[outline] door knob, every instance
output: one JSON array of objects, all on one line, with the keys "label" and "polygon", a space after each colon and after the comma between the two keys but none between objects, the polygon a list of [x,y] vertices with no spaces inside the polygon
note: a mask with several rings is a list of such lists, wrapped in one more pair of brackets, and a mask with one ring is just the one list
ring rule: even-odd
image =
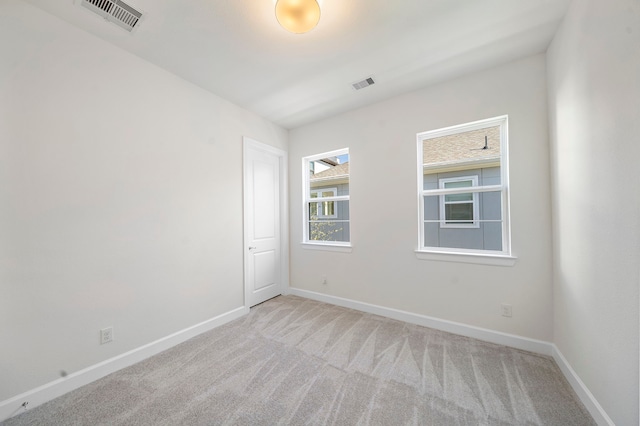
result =
[{"label": "door knob", "polygon": [[253,250],[257,248],[258,247],[249,246],[249,250]]}]

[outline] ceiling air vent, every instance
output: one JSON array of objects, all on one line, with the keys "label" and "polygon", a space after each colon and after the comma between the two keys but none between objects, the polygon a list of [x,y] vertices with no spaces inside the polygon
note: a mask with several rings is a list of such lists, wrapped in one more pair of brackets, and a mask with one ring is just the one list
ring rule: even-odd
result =
[{"label": "ceiling air vent", "polygon": [[128,31],[132,31],[139,21],[142,16],[142,13],[120,0],[82,0],[81,2],[83,6],[91,10],[109,21],[114,23]]},{"label": "ceiling air vent", "polygon": [[360,81],[352,84],[352,85],[355,90],[359,90],[369,86],[375,84],[374,79],[370,77]]}]

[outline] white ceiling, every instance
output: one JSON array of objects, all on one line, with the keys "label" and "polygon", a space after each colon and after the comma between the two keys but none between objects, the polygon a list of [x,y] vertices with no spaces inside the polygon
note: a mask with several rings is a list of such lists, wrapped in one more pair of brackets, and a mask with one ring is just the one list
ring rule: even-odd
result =
[{"label": "white ceiling", "polygon": [[[26,0],[31,3],[93,34],[286,128],[292,128],[402,93],[542,51],[546,49],[571,0],[319,0],[322,11],[320,24],[307,34],[291,34],[279,26],[274,15],[275,0],[126,0],[144,13],[144,18],[132,34],[104,20],[78,4],[79,0]],[[377,83],[358,92],[350,84],[372,75]]]}]

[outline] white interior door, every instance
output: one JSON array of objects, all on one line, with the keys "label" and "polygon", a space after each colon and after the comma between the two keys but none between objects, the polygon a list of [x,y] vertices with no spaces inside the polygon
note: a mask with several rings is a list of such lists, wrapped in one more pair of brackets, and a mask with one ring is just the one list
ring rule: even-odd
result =
[{"label": "white interior door", "polygon": [[283,186],[284,178],[283,173],[284,157],[282,152],[252,140],[245,138],[244,147],[244,182],[245,286],[245,303],[250,307],[281,294],[283,290],[283,266],[282,240]]}]

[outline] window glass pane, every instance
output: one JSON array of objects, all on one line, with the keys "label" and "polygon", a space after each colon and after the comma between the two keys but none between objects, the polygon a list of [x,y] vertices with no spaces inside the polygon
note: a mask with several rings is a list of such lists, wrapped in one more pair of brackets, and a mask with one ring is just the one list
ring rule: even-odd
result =
[{"label": "window glass pane", "polygon": [[[313,201],[308,203],[309,214],[309,218],[311,221],[320,220],[320,221],[333,219],[342,220],[349,220],[349,200],[344,200],[345,201],[317,202]],[[335,217],[325,217],[330,214]]]},{"label": "window glass pane", "polygon": [[306,230],[305,241],[349,242],[349,200],[335,201],[323,201],[330,197],[349,197],[349,179],[350,167],[348,149],[343,149],[322,157],[307,161],[308,167],[307,171],[309,178],[304,180],[308,185],[304,192],[309,196],[305,200],[306,205],[302,208],[307,209],[305,217],[307,223],[305,224]]},{"label": "window glass pane", "polygon": [[337,218],[337,214],[335,206],[335,202],[309,202],[309,219],[312,220],[330,218]]},{"label": "window glass pane", "polygon": [[323,204],[322,202],[322,207],[323,215],[326,216],[332,216],[335,214],[335,210],[334,205],[335,207],[335,202],[324,202]]},{"label": "window glass pane", "polygon": [[[478,175],[478,186],[501,185],[500,169],[501,157],[500,125],[488,128],[469,131],[450,135],[427,139],[422,142],[423,148],[423,174],[424,178],[423,185],[423,190],[438,189],[438,179],[473,175]],[[451,182],[446,184],[445,188],[464,187],[462,182]]]},{"label": "window glass pane", "polygon": [[477,193],[477,207],[478,217],[474,218],[473,203],[460,203],[444,204],[444,217],[441,217],[441,201],[444,197],[436,195],[424,197],[424,247],[435,247],[502,251],[502,200],[500,191],[487,192]]},{"label": "window glass pane", "polygon": [[333,197],[337,195],[337,188],[333,187],[335,188],[330,188],[312,189],[310,192],[310,198],[314,199],[316,198],[320,198]]},{"label": "window glass pane", "polygon": [[453,194],[445,195],[445,201],[448,203],[452,202],[456,202],[473,201],[473,194],[471,193],[466,193],[462,194]]},{"label": "window glass pane", "polygon": [[[310,193],[316,192],[317,195],[313,198],[323,197],[342,196],[349,195],[349,154],[344,154],[333,157],[329,157],[314,162],[314,169],[310,170]],[[334,192],[326,190],[329,188],[333,189]]]},{"label": "window glass pane", "polygon": [[445,207],[445,215],[446,223],[450,224],[455,223],[465,223],[469,224],[473,223],[473,203],[462,203],[460,204],[447,204]]},{"label": "window glass pane", "polygon": [[[326,202],[322,203],[312,202],[309,203],[309,241],[337,241],[346,242],[350,241],[349,236],[349,201],[338,201],[334,202]],[[319,204],[323,205],[319,211],[316,206]],[[331,213],[332,218],[327,215],[323,215],[323,213]],[[323,210],[326,204],[328,210]]]},{"label": "window glass pane", "polygon": [[461,181],[456,181],[444,182],[444,187],[445,189],[456,188],[462,188],[469,187],[473,186],[473,181],[469,180],[463,180]]}]

